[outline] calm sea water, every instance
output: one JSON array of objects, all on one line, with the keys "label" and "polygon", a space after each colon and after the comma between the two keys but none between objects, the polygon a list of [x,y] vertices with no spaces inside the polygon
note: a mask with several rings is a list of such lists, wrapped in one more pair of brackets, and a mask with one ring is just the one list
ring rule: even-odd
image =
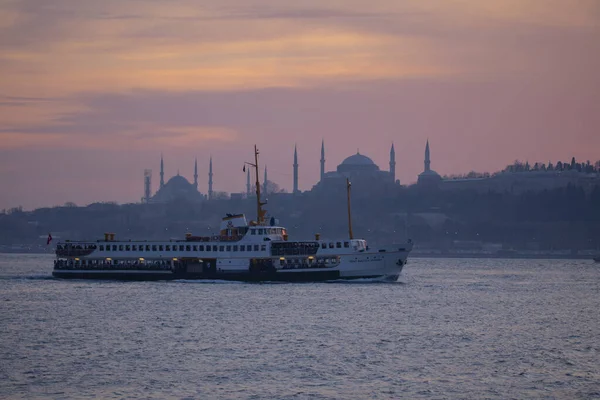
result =
[{"label": "calm sea water", "polygon": [[188,281],[168,282],[61,281],[51,278],[51,257],[47,255],[0,255],[0,398],[53,398],[326,399],[409,398],[446,399],[600,398],[600,265],[591,261],[411,259],[398,283],[256,284]]}]

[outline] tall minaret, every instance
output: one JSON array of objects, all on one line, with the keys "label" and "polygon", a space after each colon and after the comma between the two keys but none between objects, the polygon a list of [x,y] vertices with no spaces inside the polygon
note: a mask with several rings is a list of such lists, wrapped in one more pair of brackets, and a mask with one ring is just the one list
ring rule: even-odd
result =
[{"label": "tall minaret", "polygon": [[297,194],[299,192],[298,187],[298,167],[297,148],[295,144],[294,153],[293,174],[293,194]]},{"label": "tall minaret", "polygon": [[396,164],[395,159],[395,151],[393,141],[392,143],[390,153],[390,164],[389,162],[390,168],[390,172],[392,179],[393,183],[394,182],[396,181],[395,174],[395,168]]},{"label": "tall minaret", "polygon": [[430,171],[430,163],[431,165],[430,156],[430,149],[428,140],[427,140],[425,152],[424,169],[425,173],[426,172]]},{"label": "tall minaret", "polygon": [[252,195],[251,191],[250,174],[250,168],[248,168],[247,171],[247,184],[246,182],[247,197],[249,197]]},{"label": "tall minaret", "polygon": [[267,174],[267,167],[265,163],[264,174],[264,176],[263,191],[266,197],[267,193],[267,179],[268,181]]},{"label": "tall minaret", "polygon": [[208,190],[208,199],[211,200],[212,200],[213,196],[213,171],[212,156],[210,157],[209,166],[209,172],[208,177],[209,175]]},{"label": "tall minaret", "polygon": [[160,172],[160,185],[159,189],[162,189],[164,185],[164,165],[162,153],[161,154]]},{"label": "tall minaret", "polygon": [[324,139],[322,139],[321,155],[320,166],[320,180],[323,181],[325,173],[325,154],[324,143]]},{"label": "tall minaret", "polygon": [[195,159],[194,172],[194,186],[197,191],[198,189],[198,171],[197,162],[197,158]]}]

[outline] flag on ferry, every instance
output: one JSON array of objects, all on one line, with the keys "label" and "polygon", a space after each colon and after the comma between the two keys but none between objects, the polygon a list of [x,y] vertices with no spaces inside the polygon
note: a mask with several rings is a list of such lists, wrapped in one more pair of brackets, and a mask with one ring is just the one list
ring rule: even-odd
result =
[{"label": "flag on ferry", "polygon": [[52,240],[52,237],[50,232],[48,235],[47,241],[47,245],[49,245]]},{"label": "flag on ferry", "polygon": [[243,167],[243,172],[246,172],[245,163]]}]

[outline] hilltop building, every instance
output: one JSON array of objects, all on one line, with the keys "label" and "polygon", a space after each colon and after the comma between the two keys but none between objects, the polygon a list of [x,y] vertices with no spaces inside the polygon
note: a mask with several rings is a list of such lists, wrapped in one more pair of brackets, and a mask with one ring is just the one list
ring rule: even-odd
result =
[{"label": "hilltop building", "polygon": [[534,192],[557,189],[566,187],[570,185],[583,188],[587,191],[592,190],[594,186],[600,184],[600,173],[587,173],[574,170],[568,171],[535,171],[515,172],[505,171],[494,174],[490,176],[470,178],[454,178],[444,179],[440,188],[443,190],[471,190],[481,193],[493,192],[519,194],[529,191]]},{"label": "hilltop building", "polygon": [[422,186],[431,187],[437,187],[440,183],[442,181],[442,177],[435,171],[431,169],[430,148],[428,139],[426,145],[425,151],[424,166],[424,170],[418,177],[418,184]]},{"label": "hilltop building", "polygon": [[[325,172],[325,150],[324,141],[322,141],[320,162],[321,178],[319,182],[313,187],[313,191],[325,194],[334,191],[346,190],[346,179],[349,179],[353,185],[358,185],[358,187],[369,188],[368,193],[372,194],[391,190],[395,185],[399,185],[399,181],[395,181],[395,153],[393,143],[390,152],[390,171],[381,170],[370,157],[362,154],[357,149],[357,153],[345,158],[337,167],[335,171],[331,171]],[[297,160],[295,152],[294,175],[297,176]],[[296,181],[294,187],[296,190]]]},{"label": "hilltop building", "polygon": [[[203,202],[207,197],[198,191],[198,169],[197,160],[195,160],[194,169],[194,180],[192,184],[184,177],[179,174],[179,171],[165,183],[164,176],[164,161],[161,154],[160,171],[160,185],[158,190],[153,196],[149,197],[150,189],[149,184],[146,184],[145,195],[143,201],[147,203],[166,203],[174,201],[183,200],[190,202]],[[209,180],[209,193],[212,193],[212,157],[210,161]]]}]

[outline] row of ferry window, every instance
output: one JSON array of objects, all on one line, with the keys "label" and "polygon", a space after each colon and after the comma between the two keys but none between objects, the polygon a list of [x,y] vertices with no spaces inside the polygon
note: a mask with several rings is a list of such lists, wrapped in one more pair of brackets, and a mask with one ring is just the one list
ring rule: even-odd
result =
[{"label": "row of ferry window", "polygon": [[256,234],[260,235],[269,234],[284,234],[286,233],[284,229],[282,228],[254,228],[250,229],[250,235],[256,235]]},{"label": "row of ferry window", "polygon": [[282,257],[280,260],[280,266],[299,265],[310,265],[310,266],[327,264],[326,265],[339,263],[339,257],[314,259],[314,258],[303,259],[297,258],[291,258],[287,259]]},{"label": "row of ferry window", "polygon": [[[342,242],[336,242],[335,244],[332,242],[328,243],[322,242],[321,245],[322,249],[331,248],[342,248]],[[348,248],[350,247],[350,243],[347,241],[343,242],[343,248]]]},{"label": "row of ferry window", "polygon": [[[256,244],[254,245],[219,245],[221,246],[213,245],[144,245],[112,245],[112,251],[141,251],[139,252],[148,251],[216,251],[222,252],[226,251],[228,252],[235,251],[233,252],[256,251],[266,251],[266,245],[264,244],[260,245]],[[111,245],[105,245],[107,246],[99,245],[99,251],[111,251]]]}]

